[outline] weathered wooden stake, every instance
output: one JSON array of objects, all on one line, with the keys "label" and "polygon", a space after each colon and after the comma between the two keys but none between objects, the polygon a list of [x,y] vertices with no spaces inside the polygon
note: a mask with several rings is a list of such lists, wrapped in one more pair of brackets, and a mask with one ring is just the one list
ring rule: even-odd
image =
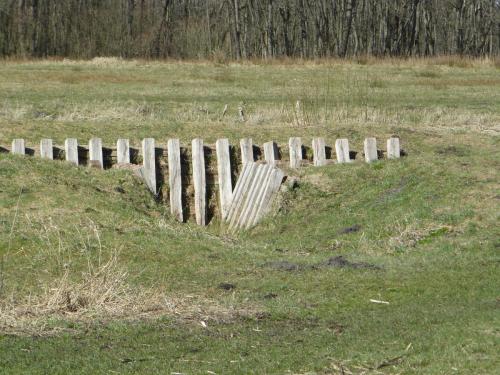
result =
[{"label": "weathered wooden stake", "polygon": [[273,166],[275,166],[278,158],[278,151],[277,146],[275,142],[271,141],[264,144],[264,155],[265,161],[269,164]]},{"label": "weathered wooden stake", "polygon": [[233,197],[228,215],[226,219],[229,223],[234,223],[236,218],[238,218],[239,213],[244,197],[244,195],[247,190],[249,184],[257,168],[257,164],[252,162],[247,164],[243,166],[243,169],[239,177],[237,182],[233,193]]},{"label": "weathered wooden stake", "polygon": [[44,158],[53,160],[53,143],[52,139],[42,139],[40,142],[40,154],[41,158]]},{"label": "weathered wooden stake", "polygon": [[117,163],[122,164],[130,164],[130,147],[129,140],[127,139],[118,139],[117,144]]},{"label": "weathered wooden stake", "polygon": [[66,161],[67,161],[78,166],[79,165],[78,144],[77,139],[71,138],[65,140],[65,155]]},{"label": "weathered wooden stake", "polygon": [[195,192],[195,211],[196,221],[198,225],[202,226],[206,225],[206,183],[204,149],[203,139],[192,139],[192,157],[193,161],[192,165],[193,171],[193,181]]},{"label": "weathered wooden stake", "polygon": [[364,144],[365,161],[368,163],[378,160],[377,148],[376,139],[372,137],[365,139]]},{"label": "weathered wooden stake", "polygon": [[253,147],[253,142],[251,138],[245,138],[240,140],[241,155],[242,159],[242,164],[244,165],[249,162],[253,162],[254,160]]},{"label": "weathered wooden stake", "polygon": [[253,206],[254,201],[257,195],[262,184],[263,178],[267,171],[271,169],[272,171],[272,166],[269,164],[262,164],[257,167],[257,171],[255,177],[251,183],[248,190],[248,194],[246,195],[246,199],[241,210],[240,215],[235,224],[236,227],[240,227],[243,226],[247,219]]},{"label": "weathered wooden stake", "polygon": [[157,195],[156,172],[156,165],[155,144],[155,140],[152,138],[145,138],[142,142],[142,146],[143,164],[142,173],[147,186],[153,194]]},{"label": "weathered wooden stake", "polygon": [[322,166],[326,165],[326,155],[325,142],[324,138],[314,138],[312,142],[313,153],[314,157],[314,166]]},{"label": "weathered wooden stake", "polygon": [[301,164],[302,160],[302,143],[301,138],[297,137],[293,137],[289,139],[289,145],[290,167],[293,168],[299,168]]},{"label": "weathered wooden stake", "polygon": [[12,142],[12,153],[15,154],[25,155],[26,153],[25,143],[24,139],[14,139]]},{"label": "weathered wooden stake", "polygon": [[170,199],[170,209],[171,213],[179,222],[183,222],[182,192],[182,177],[181,170],[180,147],[180,141],[177,139],[170,139],[168,142],[168,161],[169,177]]},{"label": "weathered wooden stake", "polygon": [[264,199],[265,193],[268,187],[270,182],[270,178],[275,168],[267,164],[267,168],[264,173],[259,184],[258,183],[257,189],[255,195],[253,199],[250,203],[251,203],[250,208],[243,224],[247,228],[249,228],[258,214],[259,210]]},{"label": "weathered wooden stake", "polygon": [[256,215],[251,223],[249,223],[249,226],[253,226],[257,224],[260,219],[269,211],[270,207],[271,200],[273,196],[278,190],[283,180],[284,176],[284,172],[280,169],[274,169],[270,178],[264,194],[264,196],[261,202]]},{"label": "weathered wooden stake", "polygon": [[400,158],[400,142],[399,138],[393,137],[387,140],[387,158],[390,159],[395,159]]},{"label": "weathered wooden stake", "polygon": [[348,139],[337,139],[335,143],[336,153],[337,159],[337,163],[347,163],[351,162],[350,158],[350,154],[349,145]]},{"label": "weathered wooden stake", "polygon": [[96,161],[101,169],[103,168],[103,157],[102,144],[102,140],[99,138],[92,138],[89,142],[89,164]]},{"label": "weathered wooden stake", "polygon": [[219,188],[220,206],[222,220],[226,218],[231,204],[233,190],[232,188],[231,171],[230,156],[229,143],[228,139],[218,139],[216,143],[217,163]]}]

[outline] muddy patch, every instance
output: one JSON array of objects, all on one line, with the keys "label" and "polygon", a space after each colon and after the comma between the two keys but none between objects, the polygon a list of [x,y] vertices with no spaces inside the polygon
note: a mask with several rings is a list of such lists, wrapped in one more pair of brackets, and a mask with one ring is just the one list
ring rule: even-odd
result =
[{"label": "muddy patch", "polygon": [[296,271],[300,270],[304,268],[304,266],[286,261],[276,261],[274,262],[270,262],[265,264],[264,266],[276,270],[292,272],[290,271]]},{"label": "muddy patch", "polygon": [[358,269],[381,269],[380,267],[369,263],[363,262],[352,262],[346,259],[342,256],[338,256],[327,259],[327,261],[322,264],[322,266],[327,267],[343,268]]},{"label": "muddy patch", "polygon": [[355,225],[341,229],[339,232],[339,234],[346,234],[353,233],[357,232],[361,230],[361,226],[362,225],[356,224]]},{"label": "muddy patch", "polygon": [[333,268],[356,269],[378,270],[383,269],[376,265],[364,262],[352,262],[342,256],[336,256],[330,258],[325,261],[313,264],[302,264],[294,263],[286,261],[279,261],[271,262],[264,264],[264,268],[265,267],[280,271],[295,272],[299,271],[314,270],[318,270],[326,268]]}]

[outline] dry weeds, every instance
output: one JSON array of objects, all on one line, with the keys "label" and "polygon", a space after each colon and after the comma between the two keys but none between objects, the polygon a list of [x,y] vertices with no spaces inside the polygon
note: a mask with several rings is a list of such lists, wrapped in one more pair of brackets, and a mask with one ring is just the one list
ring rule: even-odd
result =
[{"label": "dry weeds", "polygon": [[241,306],[223,305],[219,302],[198,296],[187,295],[181,296],[167,294],[158,289],[129,285],[129,274],[119,263],[115,253],[108,261],[95,269],[92,265],[82,276],[80,281],[76,281],[70,271],[66,270],[60,278],[56,280],[39,295],[18,299],[12,295],[0,301],[0,333],[18,335],[52,335],[65,330],[64,325],[51,323],[59,321],[78,323],[92,323],[97,321],[103,323],[113,320],[123,320],[127,321],[150,320],[166,317],[185,323],[225,323],[241,319],[256,319],[263,316],[262,312],[251,306]]}]

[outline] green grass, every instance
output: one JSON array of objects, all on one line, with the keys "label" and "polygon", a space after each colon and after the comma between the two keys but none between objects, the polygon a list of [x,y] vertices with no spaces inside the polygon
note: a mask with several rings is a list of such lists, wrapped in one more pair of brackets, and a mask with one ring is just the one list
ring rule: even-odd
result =
[{"label": "green grass", "polygon": [[[330,145],[337,136],[348,136],[354,149],[360,151],[363,137],[374,135],[381,139],[396,132],[409,156],[399,160],[301,169],[299,188],[282,195],[279,213],[251,231],[230,237],[216,222],[205,229],[190,224],[178,225],[169,217],[168,208],[155,202],[141,183],[124,171],[99,171],[0,153],[0,253],[1,257],[0,364],[3,373],[218,373],[342,373],[341,366],[352,372],[436,374],[492,374],[498,372],[500,343],[498,189],[500,96],[497,67],[477,63],[468,68],[413,63],[358,65],[353,64],[239,65],[119,63],[116,67],[89,63],[40,63],[0,64],[0,144],[9,144],[13,137],[25,137],[33,145],[42,137],[53,137],[60,145],[66,137],[78,137],[82,143],[95,134],[108,143],[127,136],[137,145],[142,137],[151,136],[164,143],[172,135],[186,142],[198,135],[210,142],[225,135],[235,144],[240,137],[251,136],[257,143],[273,139],[284,144],[289,136],[301,135],[306,143],[316,136],[325,136]],[[56,314],[32,317],[21,314],[15,323],[8,321],[12,306],[30,306],[30,301],[41,299],[68,273],[70,283],[79,283],[90,269],[104,262],[118,252],[118,267],[127,271],[126,282],[135,304],[145,303],[133,291],[158,292],[165,300],[177,302],[178,315],[167,309],[127,316]],[[327,259],[341,255],[350,262],[371,264],[379,268],[351,268],[327,267]],[[295,100],[302,99],[308,121],[303,127],[293,123]],[[248,122],[238,123],[236,107],[244,101]],[[218,119],[225,103],[232,109],[226,118]],[[221,282],[234,284],[232,291],[219,288]],[[371,299],[387,301],[389,305],[373,303]]]}]

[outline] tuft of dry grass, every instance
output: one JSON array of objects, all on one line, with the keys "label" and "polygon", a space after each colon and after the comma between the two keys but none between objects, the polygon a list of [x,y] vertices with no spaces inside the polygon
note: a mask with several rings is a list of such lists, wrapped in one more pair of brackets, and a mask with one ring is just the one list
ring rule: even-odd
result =
[{"label": "tuft of dry grass", "polygon": [[160,290],[133,286],[128,282],[129,275],[125,268],[119,264],[116,252],[108,261],[97,267],[90,265],[88,271],[84,272],[80,281],[76,281],[68,269],[39,295],[26,297],[17,301],[13,296],[7,299],[0,300],[0,333],[19,335],[49,335],[56,334],[62,330],[61,325],[51,326],[49,322],[60,321],[86,323],[98,321],[123,320],[129,321],[150,320],[167,317],[186,323],[226,323],[241,319],[257,319],[265,314],[252,306],[226,306],[218,302],[203,297],[190,295],[178,296],[174,295],[170,296]]}]

